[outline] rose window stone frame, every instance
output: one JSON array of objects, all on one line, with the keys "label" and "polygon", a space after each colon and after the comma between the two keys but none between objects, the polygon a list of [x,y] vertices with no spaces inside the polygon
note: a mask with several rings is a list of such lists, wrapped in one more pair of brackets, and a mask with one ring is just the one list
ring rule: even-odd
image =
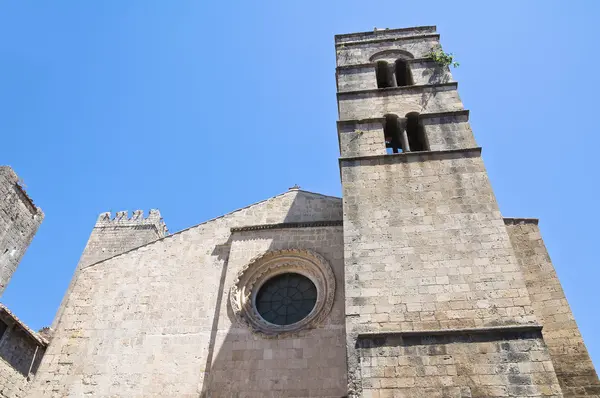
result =
[{"label": "rose window stone frame", "polygon": [[[267,336],[278,336],[316,327],[324,321],[331,311],[335,295],[336,283],[333,271],[328,261],[322,256],[314,251],[301,249],[290,249],[288,250],[270,251],[261,255],[254,259],[239,272],[230,291],[230,303],[235,316],[238,321],[248,326],[255,332]],[[256,297],[262,286],[273,277],[286,273],[296,273],[307,277],[316,286],[317,294],[315,306],[309,314],[298,322],[287,325],[277,325],[264,320],[256,308]]]}]

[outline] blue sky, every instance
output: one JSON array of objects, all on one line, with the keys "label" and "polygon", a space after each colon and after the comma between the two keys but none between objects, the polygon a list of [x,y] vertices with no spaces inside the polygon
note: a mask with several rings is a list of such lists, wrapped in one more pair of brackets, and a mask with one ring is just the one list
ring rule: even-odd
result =
[{"label": "blue sky", "polygon": [[332,195],[341,195],[337,157],[334,34],[384,28],[437,25],[446,51],[455,53],[462,66],[453,72],[485,160],[503,215],[540,218],[543,236],[596,366],[600,366],[600,334],[597,243],[599,178],[596,150],[600,145],[597,123],[599,53],[597,25],[600,1],[413,2],[399,1],[173,1],[127,0],[41,2],[20,0],[0,2],[0,132],[0,164],[10,164],[22,177],[32,198],[46,212],[45,220],[1,301],[35,329],[50,324],[99,212],[159,208],[172,232],[282,192],[296,183],[306,189]]}]

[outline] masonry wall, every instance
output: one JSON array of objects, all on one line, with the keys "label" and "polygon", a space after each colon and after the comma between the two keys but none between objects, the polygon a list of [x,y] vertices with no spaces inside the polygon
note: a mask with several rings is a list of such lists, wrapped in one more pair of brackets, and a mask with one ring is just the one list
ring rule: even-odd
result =
[{"label": "masonry wall", "polygon": [[145,218],[143,211],[137,209],[130,217],[127,211],[117,212],[114,217],[108,212],[100,214],[92,231],[78,264],[73,278],[65,294],[53,321],[52,328],[55,328],[62,315],[64,308],[73,288],[73,284],[77,277],[78,272],[85,267],[164,237],[167,233],[167,228],[162,219],[159,211],[152,209]]},{"label": "masonry wall", "polygon": [[349,95],[349,93],[338,94],[340,120],[355,119],[363,119],[373,117],[381,117],[387,114],[393,114],[403,117],[409,112],[432,113],[446,111],[456,111],[464,109],[457,91],[456,83],[448,83],[439,87],[434,88],[430,86],[410,86],[385,89],[381,91],[375,90]]},{"label": "masonry wall", "polygon": [[290,249],[309,249],[322,255],[331,265],[335,273],[337,289],[333,309],[323,324],[316,328],[300,331],[294,335],[275,338],[265,338],[251,332],[245,325],[239,325],[228,312],[229,303],[227,290],[223,295],[215,348],[218,352],[212,367],[212,374],[204,390],[205,397],[291,397],[343,397],[347,390],[344,321],[344,303],[343,236],[341,227],[285,228],[260,231],[237,232],[233,233],[225,286],[230,286],[241,269],[255,257],[268,251]]},{"label": "masonry wall", "polygon": [[600,382],[582,338],[542,239],[536,220],[528,219],[508,219],[504,221],[516,255],[522,270],[535,314],[544,326],[543,335],[548,347],[559,380],[565,397],[600,397]]},{"label": "masonry wall", "polygon": [[562,397],[561,390],[553,370],[553,366],[539,330],[525,331],[499,330],[488,333],[455,333],[440,335],[404,334],[367,336],[359,341],[362,381],[364,388],[362,396],[366,398],[411,397],[435,398],[450,397]]},{"label": "masonry wall", "polygon": [[[503,338],[497,332],[497,328],[509,329],[537,323],[523,274],[514,252],[477,146],[468,123],[468,116],[458,95],[456,82],[338,93],[341,160],[340,164],[343,188],[346,289],[346,322],[350,397],[360,397],[367,393],[374,397],[403,396],[509,396],[511,384],[501,356],[495,349],[501,346]],[[412,59],[423,57],[440,38],[430,33],[422,35],[423,27],[410,32],[405,30],[336,37],[338,77],[353,63],[371,62],[374,58],[391,56]],[[410,112],[418,112],[431,151],[379,155],[375,139],[369,146],[351,145],[342,136],[351,132],[340,127],[379,118],[389,113],[403,117]],[[483,379],[477,366],[471,369],[464,367],[454,375],[452,366],[428,367],[442,364],[436,347],[431,353],[425,340],[412,341],[409,348],[394,348],[386,359],[371,361],[368,373],[386,378],[370,385],[363,371],[365,361],[357,344],[364,335],[383,333],[406,342],[401,335],[407,332],[419,332],[422,336],[439,335],[439,353],[451,352],[447,363],[464,365],[470,360],[477,364],[495,366],[492,385],[505,384],[505,390],[473,390]],[[513,362],[520,365],[515,374],[530,382],[532,396],[561,395],[553,369],[542,370],[550,378],[533,382],[528,373],[534,360],[525,355],[516,355]],[[403,370],[397,369],[416,348],[415,379],[402,386],[396,384]],[[411,71],[423,77],[439,73],[425,62]],[[474,344],[463,336],[471,329],[477,330],[486,341]],[[539,335],[534,345],[547,360],[548,352]],[[511,351],[522,354],[519,343]],[[382,128],[380,146],[384,148]],[[357,155],[364,148],[369,150]]]},{"label": "masonry wall", "polygon": [[[224,276],[231,278],[226,266],[232,241],[230,229],[235,226],[326,219],[341,219],[342,209],[339,199],[293,191],[175,234],[119,256],[81,270],[33,384],[30,397],[79,396],[90,394],[97,396],[160,397],[196,397],[224,380],[218,371],[231,366],[237,369],[228,386],[229,391],[250,391],[259,392],[259,382],[272,377],[274,362],[268,363],[268,357],[260,359],[251,354],[253,359],[265,361],[265,372],[245,368],[233,359],[233,350],[260,350],[268,346],[265,342],[234,331],[229,335],[228,321],[221,311],[228,289]],[[308,334],[305,339],[320,345],[304,351],[291,340],[271,344],[272,355],[281,356],[288,349],[299,357],[290,373],[300,371],[309,364],[308,356],[321,349],[324,357],[334,345],[331,337],[319,344],[320,338],[334,333],[328,325],[320,334]],[[307,244],[323,237],[328,243],[340,245],[341,239],[310,233],[277,242],[281,246],[295,242]],[[265,249],[271,245],[266,238],[255,240],[256,249]],[[322,388],[331,390],[334,386],[322,384]],[[330,260],[340,263],[339,254]],[[242,340],[230,344],[236,336]]]},{"label": "masonry wall", "polygon": [[29,381],[27,377],[31,366],[31,376],[35,376],[46,347],[41,346],[22,329],[8,318],[0,315],[0,319],[8,325],[8,327],[0,339],[0,397],[5,398],[18,398],[25,397],[29,386]]},{"label": "masonry wall", "polygon": [[44,217],[43,212],[31,200],[18,182],[18,178],[14,171],[8,166],[0,166],[0,295],[2,294],[39,227]]},{"label": "masonry wall", "polygon": [[[464,110],[459,111],[425,114],[420,115],[421,124],[427,140],[429,151],[444,151],[471,148],[477,147],[472,131],[468,122],[468,111]],[[338,122],[338,134],[341,154],[345,157],[356,157],[386,154],[384,131],[385,118],[372,118],[359,120],[347,120]],[[399,118],[400,122],[405,123],[405,118]]]}]

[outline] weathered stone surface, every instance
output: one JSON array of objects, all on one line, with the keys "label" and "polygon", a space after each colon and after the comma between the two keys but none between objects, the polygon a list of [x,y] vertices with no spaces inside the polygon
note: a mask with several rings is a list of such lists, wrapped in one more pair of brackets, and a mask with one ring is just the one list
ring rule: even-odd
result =
[{"label": "weathered stone surface", "polygon": [[44,213],[31,200],[20,183],[16,174],[9,166],[0,166],[0,295],[2,294],[39,227],[44,217]]},{"label": "weathered stone surface", "polygon": [[600,397],[600,382],[565,296],[559,280],[547,252],[537,224],[537,220],[508,218],[504,221],[524,276],[534,312],[539,320],[544,325],[543,332],[544,339],[548,347],[556,373],[565,397]]},{"label": "weathered stone surface", "polygon": [[25,397],[29,386],[29,377],[35,376],[46,347],[46,341],[34,332],[30,330],[8,310],[4,306],[0,306],[0,343],[0,397],[13,398]]},{"label": "weathered stone surface", "polygon": [[[231,228],[251,225],[338,220],[342,219],[341,199],[292,190],[282,195],[234,212],[92,265],[81,267],[29,396],[157,396],[274,396],[342,396],[346,390],[344,327],[342,228],[335,227],[294,228],[231,232]],[[323,325],[283,338],[267,338],[252,334],[248,328],[235,322],[229,305],[228,292],[238,271],[254,257],[268,251],[290,248],[310,248],[325,257],[335,271],[339,287],[332,312]]]},{"label": "weathered stone surface", "polygon": [[379,398],[384,397],[457,397],[561,397],[561,390],[553,370],[553,366],[539,331],[512,331],[482,330],[477,333],[455,333],[443,335],[411,335],[394,334],[378,337],[366,336],[359,341],[361,382],[363,386],[363,397]]}]

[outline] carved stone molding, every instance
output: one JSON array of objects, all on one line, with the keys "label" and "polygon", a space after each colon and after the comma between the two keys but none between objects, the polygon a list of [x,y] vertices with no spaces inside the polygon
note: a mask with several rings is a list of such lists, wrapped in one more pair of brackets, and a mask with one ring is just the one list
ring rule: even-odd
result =
[{"label": "carved stone molding", "polygon": [[[272,251],[263,254],[255,258],[239,272],[230,291],[230,303],[237,320],[249,326],[252,330],[267,336],[277,336],[315,327],[322,322],[331,311],[335,294],[335,278],[331,266],[322,256],[313,251],[296,249]],[[257,293],[265,282],[273,277],[285,273],[298,273],[310,279],[317,289],[316,303],[310,314],[300,321],[289,325],[276,325],[264,320],[257,310],[255,303]]]}]

